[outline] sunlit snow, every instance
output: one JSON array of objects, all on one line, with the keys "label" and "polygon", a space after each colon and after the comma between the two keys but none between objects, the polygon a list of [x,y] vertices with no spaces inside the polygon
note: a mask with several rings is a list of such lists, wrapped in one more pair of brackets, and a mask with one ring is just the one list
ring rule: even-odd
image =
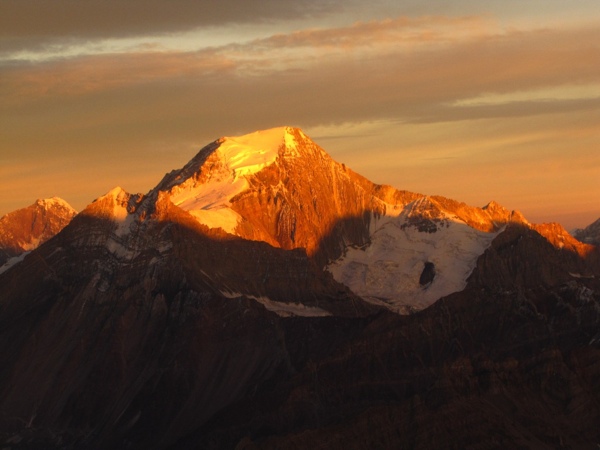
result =
[{"label": "sunlit snow", "polygon": [[331,316],[331,313],[322,309],[322,308],[309,306],[299,303],[287,303],[274,301],[264,296],[258,296],[247,295],[235,292],[223,291],[220,293],[227,298],[234,299],[244,296],[254,300],[263,305],[268,310],[273,312],[282,317],[291,317],[295,316],[306,317],[322,317]]},{"label": "sunlit snow", "polygon": [[7,271],[8,270],[17,264],[23,261],[25,258],[30,252],[31,251],[27,251],[25,252],[20,254],[20,255],[10,258],[6,261],[4,265],[0,266],[0,274]]},{"label": "sunlit snow", "polygon": [[[444,216],[434,232],[419,231],[417,227],[408,224],[409,205],[398,217],[385,216],[377,220],[374,218],[370,245],[363,248],[348,248],[346,254],[327,267],[337,281],[347,285],[356,294],[373,303],[385,305],[394,311],[401,312],[424,309],[442,297],[464,289],[468,277],[474,269],[477,259],[489,246],[498,233],[487,233],[474,229],[456,217]],[[434,263],[436,275],[431,284],[425,287],[418,283],[426,262]]]},{"label": "sunlit snow", "polygon": [[50,207],[55,206],[59,206],[68,210],[74,213],[76,213],[76,212],[72,207],[71,205],[61,198],[57,197],[51,197],[53,198],[42,199],[37,201],[37,203],[43,205],[46,209],[50,209]]},{"label": "sunlit snow", "polygon": [[130,232],[130,227],[134,220],[134,215],[129,213],[126,206],[129,199],[129,194],[120,187],[116,187],[109,192],[102,198],[110,198],[113,206],[112,215],[113,220],[117,226],[115,233],[117,236],[121,237]]},{"label": "sunlit snow", "polygon": [[280,127],[236,137],[225,137],[215,152],[222,164],[220,168],[211,170],[211,177],[206,183],[197,184],[192,178],[174,187],[171,192],[171,201],[182,209],[188,211],[201,223],[211,228],[221,228],[225,231],[233,234],[241,217],[230,208],[230,200],[236,195],[248,189],[249,185],[246,177],[254,174],[276,161],[279,155],[279,151],[282,146],[286,147],[285,157],[297,156],[295,139],[289,132],[289,127]]}]

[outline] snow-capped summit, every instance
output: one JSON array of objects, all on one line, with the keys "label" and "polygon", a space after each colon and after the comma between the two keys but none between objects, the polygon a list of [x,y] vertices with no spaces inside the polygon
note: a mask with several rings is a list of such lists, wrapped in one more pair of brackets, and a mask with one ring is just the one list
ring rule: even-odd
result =
[{"label": "snow-capped summit", "polygon": [[223,137],[205,147],[181,170],[171,172],[156,189],[168,193],[172,203],[194,216],[198,222],[212,228],[220,228],[231,234],[245,235],[238,228],[244,221],[244,216],[235,206],[235,197],[251,189],[258,174],[274,164],[280,164],[305,155],[307,138],[299,129],[288,127],[279,127],[235,137]]},{"label": "snow-capped summit", "polygon": [[77,213],[65,200],[57,197],[39,199],[30,206],[11,212],[0,218],[0,266],[6,263],[8,259],[17,257],[25,252],[31,251],[55,235],[65,227]]}]

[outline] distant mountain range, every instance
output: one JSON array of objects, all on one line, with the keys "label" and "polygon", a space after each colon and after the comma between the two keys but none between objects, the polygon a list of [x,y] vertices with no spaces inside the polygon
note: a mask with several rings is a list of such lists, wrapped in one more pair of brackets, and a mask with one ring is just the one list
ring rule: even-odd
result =
[{"label": "distant mountain range", "polygon": [[21,448],[192,448],[331,448],[548,447],[594,448],[600,437],[600,248],[576,240],[558,224],[532,225],[519,213],[492,202],[481,209],[439,196],[427,196],[373,183],[334,160],[298,128],[283,127],[215,141],[205,147],[181,169],[170,172],[148,194],[131,194],[117,187],[76,214],[63,200],[37,201],[37,206],[0,218],[4,262],[13,258],[0,272],[0,347],[8,350],[0,354],[0,439]]}]

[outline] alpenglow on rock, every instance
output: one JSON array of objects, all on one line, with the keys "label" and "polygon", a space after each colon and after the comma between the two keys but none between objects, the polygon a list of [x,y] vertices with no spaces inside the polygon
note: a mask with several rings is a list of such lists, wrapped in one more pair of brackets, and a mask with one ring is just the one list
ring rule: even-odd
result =
[{"label": "alpenglow on rock", "polygon": [[[76,215],[76,211],[65,201],[57,197],[46,199],[40,199],[28,207],[13,211],[0,218],[0,271],[5,270],[16,262],[23,253],[30,252],[62,230],[72,219]],[[3,269],[2,267],[9,259],[13,260]]]}]

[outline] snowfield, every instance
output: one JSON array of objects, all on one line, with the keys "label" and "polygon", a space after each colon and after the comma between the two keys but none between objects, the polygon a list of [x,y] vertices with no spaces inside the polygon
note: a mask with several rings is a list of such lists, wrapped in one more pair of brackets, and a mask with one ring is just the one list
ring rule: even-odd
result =
[{"label": "snowfield", "polygon": [[[435,211],[435,218],[424,223],[411,223],[415,206],[420,200],[409,205],[397,217],[383,216],[378,220],[374,218],[370,245],[363,248],[348,248],[344,256],[333,262],[327,268],[337,281],[346,285],[355,293],[370,302],[386,306],[394,311],[403,313],[426,308],[442,297],[463,290],[466,286],[466,280],[475,267],[477,259],[489,246],[498,233],[487,233],[474,229],[461,220],[439,211]],[[422,286],[419,281],[427,262],[435,264],[435,277],[430,284]],[[435,232],[419,231],[419,227],[435,228]]]}]

